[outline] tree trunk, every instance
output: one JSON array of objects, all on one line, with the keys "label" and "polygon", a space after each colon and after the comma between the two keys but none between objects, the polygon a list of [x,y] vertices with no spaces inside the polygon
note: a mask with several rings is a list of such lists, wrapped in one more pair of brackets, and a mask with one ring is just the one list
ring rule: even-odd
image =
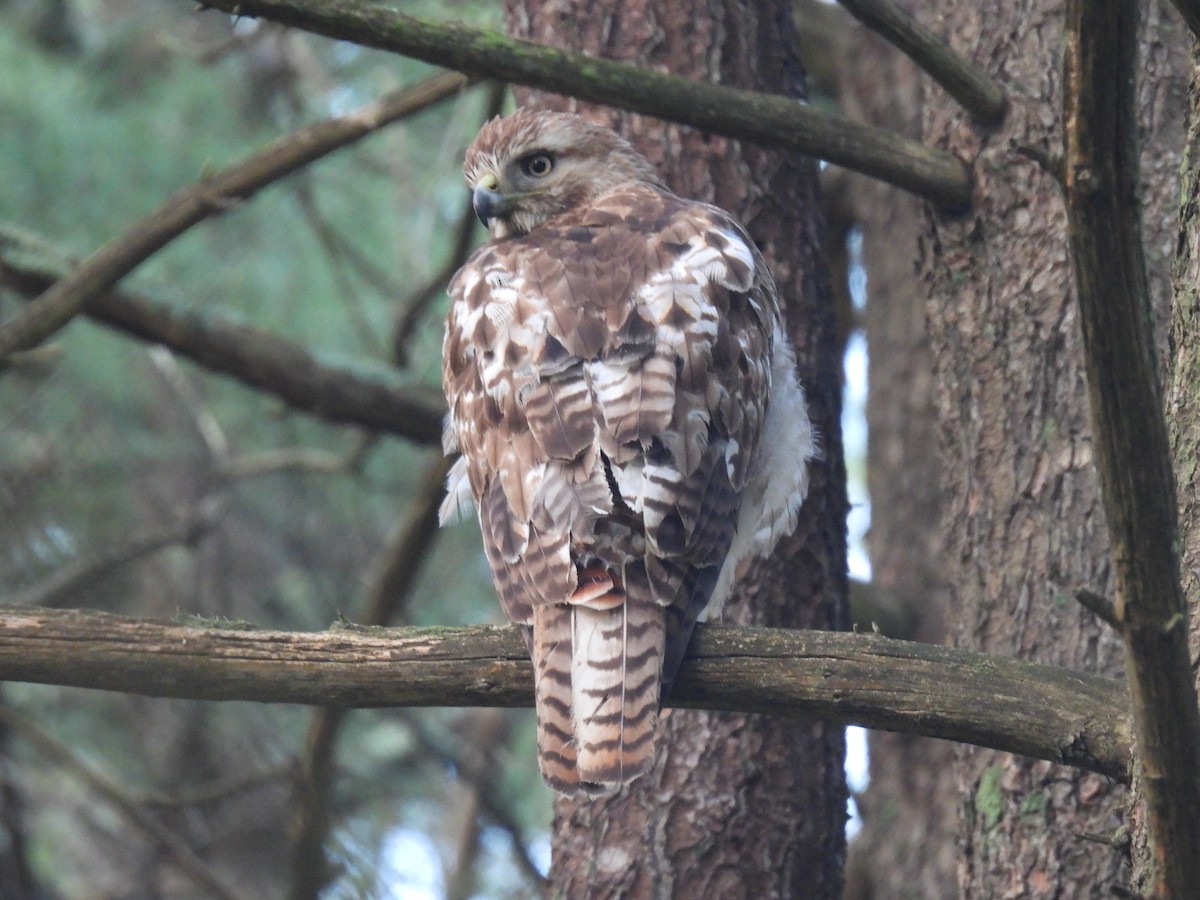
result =
[{"label": "tree trunk", "polygon": [[1189,644],[1194,671],[1200,658],[1200,615],[1195,614],[1195,605],[1200,602],[1200,67],[1193,56],[1190,92],[1187,105],[1188,130],[1182,174],[1182,186],[1170,334],[1171,355],[1165,358],[1167,419],[1172,445],[1179,506],[1180,567],[1184,590],[1193,611],[1189,623]]},{"label": "tree trunk", "polygon": [[[1123,669],[1120,641],[1072,599],[1081,587],[1107,595],[1112,590],[1105,519],[1092,454],[1087,400],[1068,256],[1064,204],[1052,167],[1062,151],[1061,5],[1041,0],[990,7],[985,17],[976,3],[947,0],[938,23],[958,51],[990,67],[1007,87],[1012,106],[1004,125],[992,132],[980,128],[939,92],[929,92],[925,118],[926,142],[949,148],[972,163],[977,182],[975,206],[964,218],[930,217],[920,272],[927,291],[937,380],[935,389],[946,483],[945,544],[952,580],[951,636],[960,645],[1121,677]],[[1127,818],[1125,789],[1100,777],[964,746],[958,751],[960,888],[965,897],[1028,897],[1097,896],[1130,884],[1131,874],[1118,837]],[[1173,213],[1181,120],[1177,78],[1184,33],[1164,5],[1148,5],[1140,97],[1146,139],[1143,195],[1152,287],[1162,310]]]},{"label": "tree trunk", "polygon": [[[940,493],[936,417],[933,401],[933,365],[926,328],[924,302],[914,265],[923,219],[919,199],[877,181],[852,175],[847,192],[862,236],[862,262],[867,274],[865,319],[869,364],[867,479],[872,510],[868,543],[874,594],[886,598],[888,620],[904,627],[897,637],[939,644],[945,639],[945,574],[939,544]],[[864,827],[850,844],[845,898],[856,900],[910,896],[933,898],[953,896],[956,866],[953,818],[945,813],[955,805],[957,788],[952,767],[954,744],[908,735],[872,731],[869,741],[870,784],[857,801]],[[850,44],[840,58],[839,98],[842,109],[857,120],[919,139],[923,86],[917,69],[908,59],[858,23],[849,22]]]},{"label": "tree trunk", "polygon": [[[551,876],[555,895],[573,897],[838,897],[841,888],[846,795],[842,770],[844,731],[835,725],[789,723],[768,717],[675,711],[664,717],[664,747],[654,771],[611,800],[557,803]],[[677,193],[718,204],[740,217],[765,253],[786,304],[801,377],[823,450],[797,530],[770,562],[756,567],[724,619],[734,623],[813,628],[844,628],[846,504],[840,434],[840,363],[827,275],[819,253],[821,231],[814,162],[612,110],[588,108],[587,115],[615,126],[657,165]],[[602,12],[586,0],[508,0],[509,31],[516,36],[669,71],[692,78],[799,96],[805,85],[788,4],[769,2],[635,0],[606,4]],[[578,101],[521,92],[522,101],[558,109],[580,109]]]}]

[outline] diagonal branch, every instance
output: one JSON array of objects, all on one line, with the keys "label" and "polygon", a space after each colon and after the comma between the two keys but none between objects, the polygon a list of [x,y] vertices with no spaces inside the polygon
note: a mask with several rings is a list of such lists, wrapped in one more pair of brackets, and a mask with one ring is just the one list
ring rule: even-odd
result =
[{"label": "diagonal branch", "polygon": [[[1093,770],[1117,779],[1127,780],[1131,739],[1125,690],[1119,682],[1093,675],[952,648],[899,641],[872,635],[706,625],[699,628],[669,705],[816,718],[967,742]],[[104,689],[151,696],[355,707],[406,706],[529,706],[532,701],[532,672],[525,646],[517,627],[433,628],[345,628],[317,634],[192,627],[80,611],[0,609],[0,679]]]},{"label": "diagonal branch", "polygon": [[73,774],[77,779],[123,814],[130,823],[163,850],[181,872],[208,895],[226,900],[235,900],[242,896],[225,885],[183,839],[163,826],[120,786],[90,764],[79,758],[71,749],[32,722],[0,705],[0,722],[34,747],[40,759],[57,765]]},{"label": "diagonal branch", "polygon": [[16,593],[4,597],[4,603],[19,607],[51,607],[60,605],[67,597],[108,572],[172,546],[194,543],[215,525],[221,513],[221,502],[215,498],[208,498],[191,510],[182,522],[158,532],[128,538],[91,556],[63,566],[41,581]]},{"label": "diagonal branch", "polygon": [[[191,310],[131,292],[112,290],[91,299],[85,313],[94,320],[148,342],[160,344],[210,370],[232,377],[252,388],[274,395],[292,407],[330,421],[393,434],[424,444],[439,444],[445,404],[439,391],[415,385],[391,371],[324,358],[309,349],[265,331],[206,310]],[[59,255],[37,238],[0,224],[0,283],[28,297],[44,291],[67,270]]]},{"label": "diagonal branch", "polygon": [[367,0],[204,0],[204,5],[236,15],[264,18],[327,36],[397,53],[457,70],[474,77],[493,78],[635,111],[735,138],[794,150],[882,179],[950,209],[965,209],[971,201],[971,181],[965,164],[949,153],[930,149],[896,134],[865,126],[786,98],[685,79],[617,62],[564,51],[458,25],[435,23],[399,13]]},{"label": "diagonal branch", "polygon": [[861,22],[900,50],[937,82],[982,124],[995,125],[1002,120],[1007,109],[1007,98],[1001,86],[986,73],[957,54],[942,40],[893,0],[840,0],[840,5]]},{"label": "diagonal branch", "polygon": [[[407,367],[409,360],[409,347],[420,323],[434,301],[445,292],[450,281],[469,256],[473,247],[478,219],[468,195],[464,194],[464,202],[455,233],[454,243],[450,254],[443,266],[402,304],[402,310],[393,327],[391,338],[392,356],[398,366]],[[484,119],[486,121],[501,113],[508,88],[504,83],[494,82],[489,90]]]},{"label": "diagonal branch", "polygon": [[37,345],[69,323],[89,299],[110,288],[139,264],[194,225],[239,203],[273,182],[401,118],[407,117],[460,91],[469,83],[465,77],[447,71],[410,87],[389,94],[349,114],[321,121],[281,138],[243,160],[174,194],[153,212],[87,258],[67,276],[56,282],[13,319],[0,327],[0,365],[11,354]]},{"label": "diagonal branch", "polygon": [[1153,871],[1148,875],[1154,897],[1192,897],[1200,880],[1200,718],[1187,645],[1188,609],[1179,578],[1175,489],[1162,396],[1156,370],[1151,311],[1140,227],[1136,93],[1138,5],[1130,0],[1071,0],[1067,11],[1065,112],[1066,134],[1065,188],[1097,460],[1110,534],[1117,589],[1112,612],[1123,640],[1133,711],[1139,779]]}]

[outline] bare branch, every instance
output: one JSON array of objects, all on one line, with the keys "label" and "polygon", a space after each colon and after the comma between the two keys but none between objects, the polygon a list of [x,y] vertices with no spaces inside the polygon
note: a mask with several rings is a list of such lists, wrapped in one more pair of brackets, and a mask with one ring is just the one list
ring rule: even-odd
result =
[{"label": "bare branch", "polygon": [[980,122],[987,125],[997,125],[1003,118],[1008,106],[1005,92],[989,75],[957,54],[943,41],[893,0],[839,0],[840,5],[860,21],[895,46],[926,72]]},{"label": "bare branch", "polygon": [[[472,249],[478,220],[469,196],[464,191],[464,203],[456,230],[454,246],[446,262],[403,306],[403,313],[398,317],[392,332],[391,343],[394,362],[401,367],[408,365],[408,348],[420,322],[434,300],[443,292],[456,272],[467,259]],[[484,117],[485,121],[500,114],[508,88],[505,84],[495,82],[490,89]]]},{"label": "bare branch", "polygon": [[[439,757],[454,770],[457,777],[473,792],[484,815],[508,835],[517,865],[531,885],[535,885],[539,896],[544,895],[547,881],[529,855],[522,829],[496,795],[495,760],[488,755],[496,750],[495,734],[486,734],[486,742],[481,740],[476,730],[472,731],[473,739],[469,741],[450,741],[434,732],[424,721],[406,710],[402,712],[402,717],[425,752]],[[503,722],[494,722],[491,731],[495,731],[495,726]]]},{"label": "bare branch", "polygon": [[[324,359],[311,350],[270,333],[205,310],[191,310],[131,292],[111,290],[90,300],[86,312],[91,319],[148,342],[161,344],[211,370],[235,378],[250,387],[274,395],[292,407],[336,423],[349,424],[396,435],[424,444],[439,445],[445,404],[439,390],[418,386],[388,370]],[[0,283],[28,297],[46,289],[64,269],[60,254],[40,239],[0,224]]]},{"label": "bare branch", "polygon": [[927,148],[896,134],[865,126],[786,98],[690,80],[629,65],[547,47],[457,25],[436,23],[408,16],[366,0],[204,0],[206,6],[237,15],[264,18],[320,34],[394,52],[458,70],[470,76],[493,78],[627,109],[721,134],[770,146],[780,146],[832,162],[897,185],[948,209],[965,209],[971,201],[971,181],[966,166],[952,154]]},{"label": "bare branch", "polygon": [[1135,92],[1139,6],[1127,0],[1072,0],[1067,9],[1065,114],[1066,132],[1065,184],[1074,273],[1079,305],[1097,458],[1117,584],[1113,612],[1123,639],[1135,728],[1137,760],[1149,847],[1154,864],[1150,878],[1154,897],[1192,897],[1200,880],[1200,718],[1187,645],[1187,605],[1178,574],[1176,496],[1162,396],[1157,374],[1138,197],[1137,102]]},{"label": "bare branch", "polygon": [[1111,627],[1118,630],[1122,627],[1120,621],[1117,617],[1113,603],[1107,597],[1082,588],[1076,593],[1075,598],[1081,605]]},{"label": "bare branch", "polygon": [[395,121],[426,108],[464,89],[469,80],[453,73],[442,73],[414,86],[394,92],[352,113],[320,122],[283,137],[245,159],[172,195],[164,204],[82,262],[74,271],[54,284],[13,319],[0,328],[0,363],[14,351],[29,349],[59,330],[81,311],[86,301],[111,287],[143,261],[192,226],[239,203],[280,178]]},{"label": "bare branch", "polygon": [[355,439],[352,446],[342,453],[335,453],[303,447],[289,447],[256,453],[233,456],[217,470],[223,478],[234,479],[251,478],[286,472],[325,474],[342,474],[354,471],[361,465],[373,443],[371,436],[360,433]]},{"label": "bare branch", "polygon": [[214,526],[222,512],[222,505],[218,499],[211,497],[196,504],[185,521],[159,532],[136,536],[88,557],[63,566],[38,583],[17,593],[4,597],[4,604],[20,607],[53,607],[65,604],[81,587],[108,572],[169,547],[193,543]]},{"label": "bare branch", "polygon": [[17,735],[34,746],[40,759],[60,766],[122,813],[134,826],[162,849],[183,874],[208,894],[226,900],[236,900],[240,895],[220,881],[201,858],[177,835],[165,828],[115,782],[76,755],[66,746],[26,718],[0,705],[0,720]]},{"label": "bare branch", "polygon": [[[1116,779],[1127,780],[1131,741],[1125,689],[1119,682],[1093,675],[951,648],[898,641],[872,635],[706,625],[699,628],[669,705],[816,718],[973,743],[1097,771]],[[529,706],[532,701],[532,670],[517,627],[342,629],[316,634],[192,627],[80,611],[0,609],[0,680],[71,685],[152,696],[356,707],[405,706]]]}]

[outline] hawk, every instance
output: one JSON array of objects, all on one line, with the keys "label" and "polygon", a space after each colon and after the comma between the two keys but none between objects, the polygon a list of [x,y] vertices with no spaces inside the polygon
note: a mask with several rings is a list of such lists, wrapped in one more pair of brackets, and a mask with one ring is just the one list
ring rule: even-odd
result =
[{"label": "hawk", "polygon": [[466,154],[464,170],[475,208],[491,235],[453,278],[443,349],[443,380],[449,408],[444,438],[446,453],[461,452],[448,477],[443,523],[477,506],[486,554],[505,612],[523,627],[534,665],[539,764],[546,782],[563,794],[608,792],[647,772],[655,758],[658,709],[680,666],[695,621],[719,613],[747,559],[768,553],[795,526],[816,448],[773,281],[757,248],[736,219],[717,207],[680,198],[668,190],[650,163],[617,134],[571,114],[523,110],[485,124]]}]

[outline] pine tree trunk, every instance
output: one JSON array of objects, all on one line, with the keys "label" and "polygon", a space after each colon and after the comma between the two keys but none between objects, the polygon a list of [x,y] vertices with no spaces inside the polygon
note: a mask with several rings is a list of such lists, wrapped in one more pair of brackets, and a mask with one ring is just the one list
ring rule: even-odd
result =
[{"label": "pine tree trunk", "polygon": [[[951,635],[959,645],[1123,677],[1120,641],[1072,599],[1081,587],[1108,595],[1112,589],[1105,518],[1093,461],[1087,400],[1067,248],[1063,198],[1049,163],[1062,153],[1062,4],[1039,0],[982,8],[964,0],[945,0],[938,22],[958,51],[990,68],[1006,86],[1012,106],[1005,124],[994,131],[979,129],[941,93],[931,91],[926,102],[926,140],[971,160],[977,181],[976,204],[965,217],[930,216],[920,274],[928,292],[946,492],[945,545],[952,583]],[[1100,896],[1135,879],[1118,839],[1104,844],[1080,835],[1116,839],[1128,817],[1126,790],[1100,777],[965,746],[958,751],[960,890],[964,897],[1027,897]],[[1145,149],[1143,195],[1152,287],[1163,311],[1181,137],[1178,74],[1184,34],[1164,5],[1149,4],[1140,76]]]},{"label": "pine tree trunk", "polygon": [[[557,802],[551,879],[556,897],[780,897],[833,898],[841,893],[846,795],[842,767],[844,736],[841,727],[743,715],[674,711],[664,718],[664,747],[655,770],[609,801]],[[658,165],[671,186],[682,195],[717,203],[740,217],[767,256],[786,303],[801,375],[824,450],[796,533],[767,564],[756,567],[725,619],[737,623],[812,628],[844,627],[846,502],[840,436],[840,366],[827,276],[821,258],[815,163],[613,110],[587,108],[588,116],[614,125]],[[509,31],[516,36],[667,70],[684,76],[797,96],[803,91],[804,74],[797,55],[789,5],[768,0],[689,2],[673,0],[618,0],[601,5],[585,0],[508,0]],[[521,101],[558,109],[580,109],[578,101],[520,92]]]}]

